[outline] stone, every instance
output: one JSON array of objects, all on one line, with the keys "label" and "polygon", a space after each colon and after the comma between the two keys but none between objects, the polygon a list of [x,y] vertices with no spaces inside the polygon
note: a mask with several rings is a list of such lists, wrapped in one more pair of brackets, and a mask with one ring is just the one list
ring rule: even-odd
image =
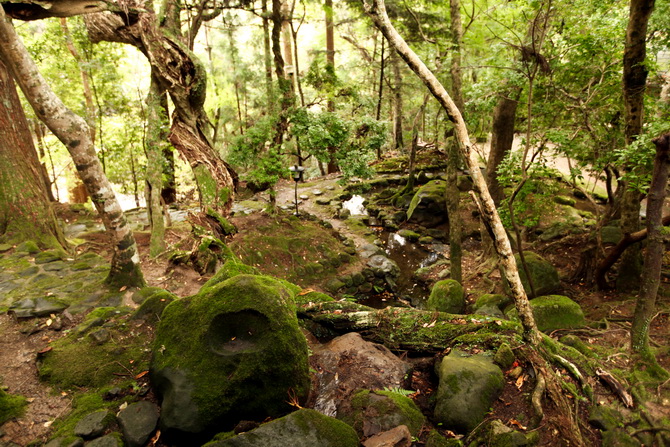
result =
[{"label": "stone", "polygon": [[413,231],[407,229],[403,229],[399,231],[398,230],[398,235],[406,239],[411,242],[415,242],[419,240],[420,236],[421,235]]},{"label": "stone", "polygon": [[98,437],[110,426],[114,419],[114,417],[108,410],[101,410],[88,414],[78,421],[74,429],[74,435],[87,439]]},{"label": "stone", "polygon": [[330,199],[329,199],[325,197],[320,197],[315,200],[315,203],[323,206],[331,204],[330,203]]},{"label": "stone", "polygon": [[299,194],[299,198],[302,200],[307,200],[309,199],[309,195],[305,194],[301,194],[300,196]]},{"label": "stone", "polygon": [[105,328],[101,328],[88,334],[88,337],[92,339],[95,344],[101,345],[110,340],[111,336],[110,332],[106,329]]},{"label": "stone", "polygon": [[565,205],[573,207],[576,205],[576,201],[574,198],[566,196],[560,195],[557,195],[553,196],[553,201],[558,204],[563,205]]},{"label": "stone", "polygon": [[[559,329],[569,329],[583,327],[585,324],[585,318],[582,310],[579,304],[567,297],[559,295],[550,295],[536,298],[529,301],[539,330],[545,332],[550,332]],[[508,313],[509,318],[517,318],[518,314],[516,309],[511,309]]]},{"label": "stone", "polygon": [[370,437],[402,425],[406,427],[411,436],[418,435],[426,419],[414,402],[408,397],[392,391],[378,391],[361,390],[354,395],[349,403],[340,406],[337,417],[353,427],[361,438]]},{"label": "stone", "polygon": [[25,241],[21,243],[16,247],[15,252],[32,254],[36,254],[40,252],[40,250],[36,243],[33,241]]},{"label": "stone", "polygon": [[323,193],[324,192],[318,189],[315,190],[313,190],[312,193],[314,196],[321,196]]},{"label": "stone", "polygon": [[7,244],[3,243],[1,244],[0,245],[0,253],[4,253],[8,251],[14,247],[11,244]]},{"label": "stone", "polygon": [[49,250],[39,253],[35,257],[35,264],[45,264],[57,261],[62,259],[63,255],[62,251],[54,250]]},{"label": "stone", "polygon": [[464,291],[463,288],[458,281],[451,279],[439,281],[433,286],[425,308],[428,310],[436,310],[441,312],[454,313],[462,313],[464,309],[465,305]]},{"label": "stone", "polygon": [[141,401],[128,405],[125,409],[121,410],[117,416],[127,447],[142,447],[150,437],[156,428],[158,423],[159,413],[158,407],[154,404],[148,401]]},{"label": "stone", "polygon": [[388,275],[392,277],[396,277],[400,274],[400,269],[398,265],[394,261],[387,257],[383,255],[374,255],[368,259],[367,266],[371,268],[376,276],[380,278]]},{"label": "stone", "polygon": [[123,447],[123,442],[119,434],[110,434],[103,437],[98,438],[86,443],[84,447]]},{"label": "stone", "polygon": [[372,244],[364,244],[359,250],[359,255],[363,258],[370,258],[377,255],[382,255],[385,253],[384,252],[381,248],[376,245]]},{"label": "stone", "polygon": [[469,356],[454,348],[448,356],[444,357],[440,363],[436,364],[436,370],[439,380],[434,417],[436,422],[442,423],[444,428],[464,433],[469,433],[483,421],[493,403],[501,393],[505,383],[502,371],[493,362],[490,357],[480,354]]},{"label": "stone", "polygon": [[620,428],[615,428],[617,429],[609,430],[604,432],[602,438],[602,447],[640,447],[643,445],[641,443],[632,437],[624,430]]},{"label": "stone", "polygon": [[313,354],[310,363],[317,372],[314,376],[317,397],[314,407],[319,412],[329,416],[338,416],[338,406],[345,405],[358,390],[362,389],[402,388],[407,373],[411,368],[410,364],[400,359],[384,346],[363,340],[360,334],[353,332],[334,339],[323,345],[317,345],[312,347]]},{"label": "stone", "polygon": [[363,442],[363,447],[411,447],[412,443],[412,436],[406,425],[401,425],[395,428],[373,436]]},{"label": "stone", "polygon": [[504,370],[509,369],[513,364],[516,358],[514,353],[508,343],[502,343],[498,348],[492,360]]},{"label": "stone", "polygon": [[224,440],[207,443],[205,447],[339,447],[359,447],[358,437],[353,429],[344,423],[334,418],[326,416],[310,409],[301,409],[286,416],[264,424],[255,429]]},{"label": "stone", "polygon": [[486,307],[493,307],[497,308],[503,312],[509,305],[513,304],[513,299],[505,295],[499,294],[484,294],[478,298],[475,302],[473,306],[473,313],[480,313],[479,309]]},{"label": "stone", "polygon": [[[554,292],[560,288],[560,280],[557,270],[547,261],[539,255],[533,252],[525,251],[524,256],[528,270],[534,286],[535,295],[532,294],[528,278],[522,264],[518,253],[514,255],[518,268],[520,279],[529,298],[546,295]],[[505,280],[505,292],[509,293],[509,286]]]},{"label": "stone", "polygon": [[32,299],[26,299],[13,303],[10,307],[9,312],[13,313],[18,318],[44,317],[53,314],[57,314],[62,312],[69,307],[68,305],[54,297],[40,297],[34,300]]},{"label": "stone", "polygon": [[243,419],[252,420],[263,420],[268,417],[277,417],[291,408],[288,402],[289,394],[299,401],[307,395],[310,385],[307,345],[297,321],[294,298],[295,291],[279,280],[267,277],[241,274],[224,281],[193,296],[174,301],[165,308],[156,331],[155,347],[150,367],[150,378],[161,399],[161,431],[194,436],[224,425],[231,426]]},{"label": "stone", "polygon": [[446,189],[446,182],[439,180],[433,180],[420,187],[412,199],[406,214],[408,222],[417,223],[428,228],[433,228],[448,220],[445,197]]},{"label": "stone", "polygon": [[522,433],[506,426],[499,420],[493,420],[488,428],[488,432],[486,441],[486,445],[492,447],[519,447],[526,446],[531,444],[526,436]]},{"label": "stone", "polygon": [[620,227],[616,226],[604,226],[601,230],[601,239],[603,244],[608,244],[615,245],[620,242],[623,236],[623,233]]},{"label": "stone", "polygon": [[340,280],[336,278],[335,278],[328,280],[324,286],[324,288],[327,292],[332,293],[336,293],[341,289],[347,286],[346,285],[346,284]]},{"label": "stone", "polygon": [[429,433],[425,443],[425,447],[463,447],[462,441],[452,438],[448,439],[443,436],[436,430],[431,430]]},{"label": "stone", "polygon": [[350,210],[346,208],[343,208],[339,210],[338,214],[338,218],[342,220],[344,220],[350,217],[351,215],[351,214]]},{"label": "stone", "polygon": [[84,447],[85,444],[83,439],[79,438],[75,438],[75,439],[68,442],[68,438],[59,437],[50,441],[43,446],[46,447]]},{"label": "stone", "polygon": [[623,418],[620,412],[611,407],[603,405],[595,405],[591,407],[588,420],[593,426],[603,431],[610,430],[614,430],[622,424]]},{"label": "stone", "polygon": [[[240,274],[259,275],[260,273],[257,268],[245,264],[236,259],[229,259],[224,263],[208,281],[203,284],[200,291],[204,291],[224,281]],[[230,256],[234,256],[231,251]]]}]

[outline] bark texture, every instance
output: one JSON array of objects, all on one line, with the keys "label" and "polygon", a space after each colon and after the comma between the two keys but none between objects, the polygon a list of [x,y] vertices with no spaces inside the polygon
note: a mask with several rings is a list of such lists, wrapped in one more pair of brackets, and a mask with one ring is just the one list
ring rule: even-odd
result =
[{"label": "bark texture", "polygon": [[390,22],[386,13],[383,0],[376,0],[372,2],[364,1],[366,11],[374,23],[409,66],[428,88],[444,109],[449,119],[454,125],[459,148],[464,160],[472,174],[474,188],[482,213],[482,218],[492,234],[495,249],[499,256],[501,265],[504,270],[509,282],[512,296],[524,329],[524,336],[527,342],[534,346],[538,346],[541,341],[541,335],[537,327],[524,289],[520,280],[516,264],[508,238],[479,167],[476,153],[472,150],[472,144],[463,117],[455,104],[445,89],[435,76],[409,47]]},{"label": "bark texture", "polygon": [[161,199],[163,184],[162,176],[164,169],[164,162],[163,157],[165,141],[162,131],[162,126],[166,112],[163,108],[161,99],[164,93],[161,89],[155,77],[153,75],[147,100],[147,134],[146,143],[147,163],[146,172],[147,192],[146,197],[149,220],[151,228],[150,245],[150,255],[153,257],[157,256],[165,250],[165,224]]},{"label": "bark texture", "polygon": [[50,205],[47,192],[49,185],[44,181],[43,170],[38,158],[29,129],[28,124],[17,93],[13,78],[4,64],[0,60],[0,133],[1,137],[0,142],[0,238],[3,242],[16,243],[32,239],[44,248],[59,248],[65,246],[65,240]]},{"label": "bark texture", "polygon": [[506,93],[500,97],[494,110],[491,142],[488,160],[486,169],[487,175],[487,183],[490,193],[495,204],[498,206],[504,197],[503,190],[498,180],[497,171],[500,164],[505,157],[510,151],[513,145],[515,121],[520,90],[516,89],[510,96]]},{"label": "bark texture", "polygon": [[[646,54],[646,38],[649,19],[654,7],[655,0],[632,0],[630,4],[629,17],[626,33],[626,42],[623,61],[623,84],[625,119],[625,140],[627,145],[633,143],[642,130],[644,114],[644,95],[648,73],[648,69],[645,64]],[[624,235],[638,231],[640,227],[640,203],[642,195],[626,184],[621,203],[621,227]],[[618,280],[618,286],[624,289],[630,289],[638,286],[642,267],[640,249],[637,245],[630,247],[624,254],[623,258],[627,268],[621,271]]]},{"label": "bark texture", "polygon": [[665,246],[663,232],[662,214],[670,165],[670,132],[654,140],[656,147],[656,153],[653,176],[647,200],[647,215],[646,222],[648,241],[645,253],[640,293],[637,302],[631,330],[631,347],[633,351],[645,356],[652,356],[649,350],[649,329],[655,310],[655,305],[659,286]]},{"label": "bark texture", "polygon": [[88,126],[84,120],[67,108],[51,89],[43,77],[18,36],[11,22],[6,19],[4,12],[0,7],[0,57],[12,70],[14,77],[33,108],[37,116],[67,148],[92,200],[114,242],[114,250],[108,283],[115,285],[141,286],[145,284],[140,267],[140,260],[134,237],[97,156]]},{"label": "bark texture", "polygon": [[201,204],[203,208],[212,207],[222,212],[227,212],[231,205],[236,186],[237,178],[235,172],[221,159],[212,146],[210,139],[211,128],[203,107],[206,93],[206,75],[204,67],[189,50],[187,45],[179,36],[158,27],[158,19],[153,11],[139,8],[135,12],[129,14],[109,12],[87,15],[85,20],[92,42],[109,41],[125,43],[135,46],[146,56],[161,87],[168,92],[175,107],[169,139],[172,144],[188,162],[194,172],[200,193]]}]

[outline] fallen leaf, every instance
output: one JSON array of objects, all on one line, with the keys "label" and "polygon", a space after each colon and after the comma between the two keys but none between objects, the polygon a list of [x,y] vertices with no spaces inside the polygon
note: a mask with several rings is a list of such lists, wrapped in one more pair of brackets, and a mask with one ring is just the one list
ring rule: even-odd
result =
[{"label": "fallen leaf", "polygon": [[518,428],[522,430],[527,430],[527,427],[525,426],[515,419],[510,419],[508,423],[508,424],[513,425]]},{"label": "fallen leaf", "polygon": [[47,326],[51,326],[53,323],[53,321],[50,317],[48,320],[47,318],[46,325]]},{"label": "fallen leaf", "polygon": [[314,290],[314,289],[309,288],[301,291],[298,295],[298,296],[302,296],[308,294],[315,291]]},{"label": "fallen leaf", "polygon": [[434,321],[430,323],[424,323],[422,326],[425,328],[430,328],[434,327],[436,322]]},{"label": "fallen leaf", "polygon": [[126,290],[127,288],[127,286],[123,286],[118,290],[122,292]]},{"label": "fallen leaf", "polygon": [[527,377],[527,375],[525,374],[521,374],[517,379],[515,385],[520,391]]},{"label": "fallen leaf", "polygon": [[53,348],[50,346],[43,348],[42,350],[38,351],[38,354],[43,354],[52,350]]},{"label": "fallen leaf", "polygon": [[143,377],[148,374],[149,371],[147,370],[145,370],[135,376],[135,379],[139,379]]}]

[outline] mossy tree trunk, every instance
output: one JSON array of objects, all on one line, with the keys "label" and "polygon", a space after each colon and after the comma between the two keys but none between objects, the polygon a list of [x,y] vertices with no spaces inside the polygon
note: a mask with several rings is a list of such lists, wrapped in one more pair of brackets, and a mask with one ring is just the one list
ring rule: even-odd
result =
[{"label": "mossy tree trunk", "polygon": [[644,268],[642,273],[640,294],[638,298],[631,329],[631,348],[644,359],[654,358],[649,349],[649,329],[655,310],[655,304],[659,286],[665,246],[662,217],[663,205],[665,200],[670,164],[670,132],[654,140],[656,148],[652,181],[648,194],[646,223],[648,238],[644,261]]},{"label": "mossy tree trunk", "polygon": [[[627,145],[631,145],[642,131],[644,112],[644,98],[648,69],[645,63],[646,55],[646,41],[648,22],[654,7],[655,0],[632,0],[630,4],[629,17],[626,33],[626,41],[623,62],[623,84],[625,119],[625,140]],[[625,188],[621,202],[621,229],[624,234],[634,233],[640,229],[640,202],[643,196],[631,187],[629,183],[624,183]],[[622,261],[627,268],[622,269],[617,280],[618,287],[627,290],[638,287],[642,268],[641,253],[639,245],[632,245],[624,253]]]},{"label": "mossy tree trunk", "polygon": [[0,57],[10,69],[37,116],[66,147],[72,158],[79,174],[107,230],[112,237],[114,248],[112,263],[107,281],[111,285],[141,286],[145,284],[140,267],[140,260],[133,234],[128,224],[110,183],[104,173],[91,139],[91,133],[84,119],[70,111],[51,89],[40,73],[35,63],[18,36],[12,24],[5,16],[4,10],[0,7]]},{"label": "mossy tree trunk", "polygon": [[156,78],[153,75],[147,100],[147,132],[146,143],[147,163],[146,172],[147,192],[146,196],[148,216],[151,228],[150,245],[150,255],[155,258],[165,250],[165,224],[163,208],[161,201],[161,194],[163,186],[162,176],[164,169],[163,153],[166,143],[163,133],[163,125],[167,119],[166,112],[162,106],[161,98],[164,94]]},{"label": "mossy tree trunk", "polygon": [[205,69],[188,48],[188,44],[178,31],[177,24],[167,28],[159,26],[159,21],[154,11],[145,9],[142,4],[129,12],[124,11],[89,14],[85,19],[91,42],[109,41],[125,43],[135,46],[146,56],[160,85],[170,96],[175,107],[169,136],[169,140],[177,151],[187,160],[193,171],[199,190],[202,209],[213,208],[221,212],[227,212],[231,206],[236,186],[236,174],[221,158],[214,149],[211,142],[211,126],[204,110],[207,83]]},{"label": "mossy tree trunk", "polygon": [[0,241],[14,243],[32,239],[44,248],[63,248],[66,243],[50,205],[47,192],[49,186],[42,175],[43,169],[37,156],[26,118],[19,99],[13,79],[6,66],[0,61],[0,133],[1,137],[0,142]]}]

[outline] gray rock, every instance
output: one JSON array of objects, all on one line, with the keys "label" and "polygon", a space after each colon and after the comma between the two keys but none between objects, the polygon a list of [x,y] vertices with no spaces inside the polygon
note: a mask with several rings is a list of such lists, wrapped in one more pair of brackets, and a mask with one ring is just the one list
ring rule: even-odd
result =
[{"label": "gray rock", "polygon": [[140,447],[144,445],[156,428],[159,416],[158,407],[149,401],[141,401],[132,404],[121,411],[118,415],[118,420],[124,436],[125,441],[128,447]]},{"label": "gray rock", "polygon": [[74,430],[74,434],[85,439],[90,439],[101,435],[113,420],[113,416],[108,410],[101,410],[89,414],[83,417],[76,425]]},{"label": "gray rock", "polygon": [[376,276],[381,277],[388,275],[392,277],[398,277],[400,270],[397,264],[392,260],[383,255],[374,255],[368,259],[367,266],[371,268]]},{"label": "gray rock", "polygon": [[339,210],[338,215],[339,219],[343,219],[342,220],[346,219],[351,216],[351,214],[350,210],[346,208],[343,208]]},{"label": "gray rock", "polygon": [[42,317],[60,313],[67,309],[68,305],[60,301],[54,297],[42,297],[35,299],[26,299],[13,303],[10,307],[9,311],[14,314],[18,318],[23,318]]},{"label": "gray rock", "polygon": [[325,206],[330,204],[330,199],[329,199],[325,197],[320,197],[315,200],[315,202],[316,204]]},{"label": "gray rock", "polygon": [[407,220],[424,226],[428,228],[435,227],[444,222],[447,221],[448,215],[446,207],[446,201],[444,200],[446,188],[446,182],[439,180],[433,180],[420,187],[412,199],[407,212]]},{"label": "gray rock", "polygon": [[272,421],[253,430],[228,439],[207,444],[208,447],[337,447],[359,447],[358,437],[353,429],[341,421],[321,414],[316,411],[308,409],[301,409],[282,418]]},{"label": "gray rock", "polygon": [[123,447],[123,443],[119,435],[110,434],[96,439],[86,443],[84,447]]},{"label": "gray rock", "polygon": [[372,256],[385,254],[384,253],[384,252],[379,246],[372,244],[366,244],[361,247],[359,251],[359,255],[363,258],[371,258]]},{"label": "gray rock", "polygon": [[82,438],[78,438],[66,444],[67,438],[60,437],[52,440],[43,446],[46,447],[84,447],[85,444]]},{"label": "gray rock", "polygon": [[457,350],[454,350],[436,366],[436,371],[439,377],[439,382],[434,413],[435,420],[444,424],[444,428],[450,429],[463,433],[468,433],[482,422],[493,403],[498,397],[503,388],[505,381],[501,370],[490,358],[482,354],[468,356]]},{"label": "gray rock", "polygon": [[408,397],[398,393],[387,391],[377,391],[361,390],[354,395],[349,404],[341,405],[337,417],[355,429],[360,437],[370,437],[403,425],[411,435],[418,435],[425,422],[425,417],[415,403]]},{"label": "gray rock", "polygon": [[314,190],[313,189],[312,194],[315,196],[319,196],[323,194],[323,191],[322,191],[318,189]]},{"label": "gray rock", "polygon": [[[550,263],[539,255],[529,251],[525,251],[524,256],[528,270],[534,286],[535,294],[532,294],[526,271],[523,267],[519,254],[514,255],[517,263],[520,278],[525,290],[530,298],[540,296],[547,295],[556,291],[560,288],[560,281],[558,273],[555,267]],[[505,281],[505,290],[509,293],[509,285]]]},{"label": "gray rock", "polygon": [[88,336],[92,339],[95,344],[100,345],[101,345],[110,340],[111,336],[110,332],[106,329],[105,328],[101,328],[101,329],[91,332]]}]

